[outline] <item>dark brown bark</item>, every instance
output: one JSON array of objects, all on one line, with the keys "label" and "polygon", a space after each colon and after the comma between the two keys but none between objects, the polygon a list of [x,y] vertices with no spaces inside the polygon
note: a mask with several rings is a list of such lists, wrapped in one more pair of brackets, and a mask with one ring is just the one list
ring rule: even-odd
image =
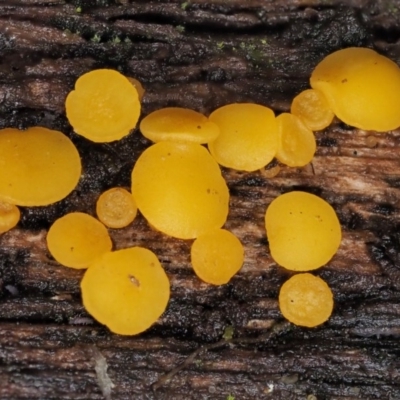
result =
[{"label": "dark brown bark", "polygon": [[[169,238],[150,230],[141,216],[127,229],[110,231],[116,249],[141,244],[155,251],[171,279],[172,297],[168,310],[150,331],[137,337],[119,337],[90,319],[81,305],[79,283],[83,272],[61,267],[48,254],[45,243],[46,230],[56,218],[71,210],[93,213],[95,200],[101,191],[115,185],[130,186],[130,172],[136,158],[148,143],[136,132],[116,144],[92,144],[72,133],[64,114],[64,99],[77,77],[88,70],[101,67],[117,68],[144,83],[143,114],[164,106],[185,106],[207,113],[221,105],[237,101],[250,101],[271,106],[277,112],[288,111],[292,97],[308,86],[308,78],[315,64],[331,51],[348,46],[369,46],[400,63],[400,4],[396,1],[361,1],[314,0],[270,1],[264,0],[118,1],[67,2],[60,0],[4,0],[0,2],[0,127],[41,125],[61,130],[72,138],[82,155],[85,173],[78,187],[68,198],[50,207],[24,208],[18,228],[0,236],[0,399],[104,399],[95,370],[104,356],[108,364],[108,374],[115,387],[110,391],[113,399],[226,399],[230,393],[237,399],[338,399],[400,399],[400,291],[400,130],[380,135],[350,128],[337,121],[317,136],[319,147],[311,168],[295,169],[283,167],[277,177],[268,178],[261,173],[245,173],[223,170],[231,192],[231,209],[227,227],[236,233],[246,246],[246,262],[241,272],[227,285],[215,288],[201,282],[192,273],[189,257],[190,243]],[[263,219],[266,206],[277,194],[299,188],[319,195],[329,201],[337,211],[343,227],[343,241],[337,256],[318,272],[334,290],[336,304],[332,319],[317,329],[303,329],[282,323],[277,303],[278,288],[290,274],[275,265],[268,252]],[[153,385],[198,349],[204,350],[167,382],[162,380],[155,392]],[[201,348],[220,341],[227,325],[234,328],[234,342],[210,348]],[[369,148],[367,137],[376,136],[378,145]]]}]

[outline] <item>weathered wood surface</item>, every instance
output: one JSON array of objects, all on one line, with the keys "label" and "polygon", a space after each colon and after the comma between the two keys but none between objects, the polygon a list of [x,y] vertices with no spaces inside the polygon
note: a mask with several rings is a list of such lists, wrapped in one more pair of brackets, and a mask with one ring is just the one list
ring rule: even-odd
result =
[{"label": "weathered wood surface", "polygon": [[[77,324],[90,321],[81,304],[79,286],[82,272],[60,267],[47,252],[45,244],[46,229],[59,216],[74,209],[93,213],[95,199],[101,191],[115,185],[130,186],[130,171],[139,152],[149,144],[136,132],[120,142],[104,145],[92,144],[72,133],[64,114],[64,99],[79,74],[98,67],[116,68],[142,81],[147,91],[143,103],[143,114],[164,106],[187,106],[207,113],[228,102],[251,101],[272,106],[276,112],[287,111],[294,95],[306,87],[312,67],[331,51],[352,45],[373,47],[400,64],[400,5],[399,1],[273,0],[105,1],[66,2],[61,0],[1,0],[0,5],[0,127],[41,125],[61,130],[74,140],[83,158],[84,174],[77,190],[63,201],[50,207],[23,209],[20,227],[0,237],[0,399],[104,399],[95,371],[95,360],[107,359],[112,399],[225,399],[231,393],[236,400],[255,399],[400,399],[400,215],[400,130],[381,135],[349,128],[338,121],[317,136],[319,146],[312,168],[292,169],[283,167],[277,177],[223,170],[231,191],[231,210],[227,227],[235,232],[246,246],[246,260],[242,271],[227,285],[215,288],[200,282],[191,271],[189,259],[190,243],[168,238],[149,229],[141,217],[126,229],[111,232],[116,249],[141,244],[157,252],[171,280],[173,297],[166,313],[150,331],[138,337],[120,337],[94,322],[88,326]],[[333,288],[336,303],[333,318],[316,330],[284,325],[265,337],[272,325],[283,321],[277,305],[277,290],[290,274],[275,266],[268,252],[263,219],[266,206],[279,193],[300,188],[320,195],[334,205],[343,226],[343,242],[337,255],[326,267],[317,272]],[[154,387],[154,383],[203,345],[220,341],[227,326],[234,326],[235,343],[204,351],[169,381]],[[377,146],[371,147],[371,136],[376,138]]]}]

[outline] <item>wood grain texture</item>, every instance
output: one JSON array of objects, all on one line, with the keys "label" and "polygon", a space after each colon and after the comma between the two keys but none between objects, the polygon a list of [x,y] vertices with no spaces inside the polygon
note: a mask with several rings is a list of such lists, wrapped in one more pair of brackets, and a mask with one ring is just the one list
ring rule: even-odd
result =
[{"label": "wood grain texture", "polygon": [[[95,370],[98,351],[106,359],[112,384],[111,399],[226,399],[230,393],[237,400],[255,399],[294,400],[400,399],[400,211],[400,130],[381,134],[352,129],[336,120],[329,128],[316,134],[319,146],[311,167],[292,169],[282,166],[278,176],[268,179],[264,173],[244,173],[223,169],[231,194],[231,209],[227,225],[245,244],[246,258],[241,272],[228,284],[217,288],[198,281],[189,265],[190,242],[173,239],[151,230],[140,216],[129,228],[110,231],[116,249],[139,245],[152,249],[159,257],[171,280],[172,298],[166,313],[152,329],[137,337],[119,337],[90,319],[81,305],[79,284],[82,272],[60,267],[46,250],[45,235],[52,222],[66,212],[78,210],[93,214],[96,197],[104,190],[115,185],[130,187],[130,172],[137,156],[149,143],[137,131],[115,144],[93,144],[74,134],[65,117],[64,100],[79,75],[94,68],[111,67],[142,81],[146,91],[143,101],[143,115],[164,106],[185,106],[207,113],[226,103],[251,101],[271,106],[277,113],[288,110],[292,97],[305,88],[314,65],[330,52],[347,46],[365,46],[374,48],[400,64],[400,4],[396,1],[257,0],[121,1],[4,0],[0,2],[0,127],[24,127],[39,125],[61,130],[73,140],[82,155],[84,172],[78,188],[66,199],[49,207],[23,208],[20,226],[0,237],[0,399],[104,399]],[[269,254],[263,220],[266,206],[279,194],[296,188],[320,195],[337,210],[343,229],[343,241],[338,253],[327,266],[317,272],[333,288],[336,306],[331,320],[317,329],[304,329],[288,325],[264,335],[283,320],[277,305],[279,287],[290,274],[275,265]],[[226,326],[234,326],[234,341],[200,353],[190,364],[154,392],[152,385],[202,346],[220,342]],[[376,138],[376,145],[371,148],[371,137]]]}]

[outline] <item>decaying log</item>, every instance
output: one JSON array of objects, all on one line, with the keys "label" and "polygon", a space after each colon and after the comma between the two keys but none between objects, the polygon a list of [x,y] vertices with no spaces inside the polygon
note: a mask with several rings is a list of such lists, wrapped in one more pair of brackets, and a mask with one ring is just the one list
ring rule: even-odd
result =
[{"label": "decaying log", "polygon": [[[350,46],[371,46],[400,64],[400,5],[398,1],[278,0],[191,0],[187,1],[47,0],[1,0],[0,5],[0,126],[25,128],[36,124],[61,130],[74,141],[83,159],[84,173],[77,189],[66,199],[50,207],[24,208],[19,226],[0,237],[0,399],[241,399],[321,399],[400,399],[400,206],[400,130],[382,134],[354,129],[336,120],[330,128],[316,134],[319,148],[312,165],[301,169],[282,167],[278,175],[270,179],[264,172],[246,173],[223,169],[232,196],[228,227],[245,243],[246,257],[242,270],[229,284],[216,288],[201,282],[193,275],[189,258],[190,242],[169,238],[150,229],[141,216],[128,228],[110,231],[116,249],[143,244],[157,253],[171,280],[172,298],[166,313],[154,327],[139,337],[122,337],[111,333],[88,316],[81,304],[79,282],[83,272],[62,267],[51,258],[45,246],[46,231],[54,220],[67,212],[78,210],[94,214],[94,201],[103,190],[116,185],[130,187],[130,172],[137,156],[149,144],[137,131],[115,144],[93,144],[74,134],[65,117],[64,100],[78,75],[98,67],[115,68],[143,82],[146,92],[143,102],[143,114],[164,106],[185,106],[207,113],[230,102],[255,102],[271,106],[277,113],[288,110],[292,97],[308,86],[308,78],[315,64],[331,51]],[[317,329],[304,329],[284,323],[277,304],[277,292],[290,274],[275,265],[269,254],[263,219],[266,207],[277,194],[299,188],[319,195],[334,205],[343,227],[343,241],[338,253],[327,266],[316,272],[332,286],[336,301],[333,317]],[[184,367],[168,380],[163,376],[184,362]],[[226,327],[233,327],[233,341],[223,339]]]}]

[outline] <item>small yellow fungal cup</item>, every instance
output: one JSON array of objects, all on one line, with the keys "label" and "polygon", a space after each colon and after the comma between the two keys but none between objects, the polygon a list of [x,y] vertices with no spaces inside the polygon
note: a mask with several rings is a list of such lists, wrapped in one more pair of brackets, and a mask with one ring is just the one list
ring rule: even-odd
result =
[{"label": "small yellow fungal cup", "polygon": [[137,207],[132,195],[126,190],[122,188],[112,188],[101,194],[96,204],[96,212],[99,219],[107,227],[116,229],[128,226],[135,218],[137,214]]},{"label": "small yellow fungal cup", "polygon": [[138,93],[138,97],[140,102],[141,102],[145,92],[145,90],[143,86],[140,81],[134,78],[128,77],[127,78],[133,86],[134,86]]},{"label": "small yellow fungal cup", "polygon": [[223,229],[215,229],[199,236],[194,242],[191,249],[191,262],[194,270],[197,276],[204,281],[211,284],[218,285],[226,284],[241,268],[244,260],[244,251],[243,246],[238,238],[232,233]]},{"label": "small yellow fungal cup", "polygon": [[279,145],[276,157],[282,163],[291,167],[302,167],[312,161],[316,150],[316,142],[314,134],[303,122],[301,119],[294,115],[287,113],[282,113],[276,118],[278,126]]},{"label": "small yellow fungal cup", "polygon": [[175,107],[168,107],[153,112],[147,116],[141,121],[140,130],[145,137],[154,142],[167,141],[199,143],[198,144],[208,143],[215,140],[219,134],[219,129],[217,125],[202,114],[193,110]]},{"label": "small yellow fungal cup", "polygon": [[322,92],[314,89],[307,89],[298,94],[293,100],[291,106],[291,114],[295,115],[301,119],[310,130],[315,131],[324,129],[330,125],[334,117],[334,114],[329,105]]},{"label": "small yellow fungal cup", "polygon": [[103,224],[93,217],[87,214],[78,212],[74,212],[66,215],[56,220],[49,230],[47,237],[47,242],[48,248],[53,257],[61,264],[65,266],[77,269],[81,269],[88,268],[91,263],[98,257],[105,253],[111,251],[112,243],[107,230]]},{"label": "small yellow fungal cup", "polygon": [[8,231],[15,227],[18,223],[20,219],[20,213],[19,209],[15,205],[2,202],[0,202],[0,234]]},{"label": "small yellow fungal cup", "polygon": [[315,327],[323,323],[328,320],[333,310],[333,295],[331,290],[324,280],[309,273],[301,273],[293,276],[282,285],[279,295],[279,307],[284,317],[291,322],[297,325],[307,327]]}]

